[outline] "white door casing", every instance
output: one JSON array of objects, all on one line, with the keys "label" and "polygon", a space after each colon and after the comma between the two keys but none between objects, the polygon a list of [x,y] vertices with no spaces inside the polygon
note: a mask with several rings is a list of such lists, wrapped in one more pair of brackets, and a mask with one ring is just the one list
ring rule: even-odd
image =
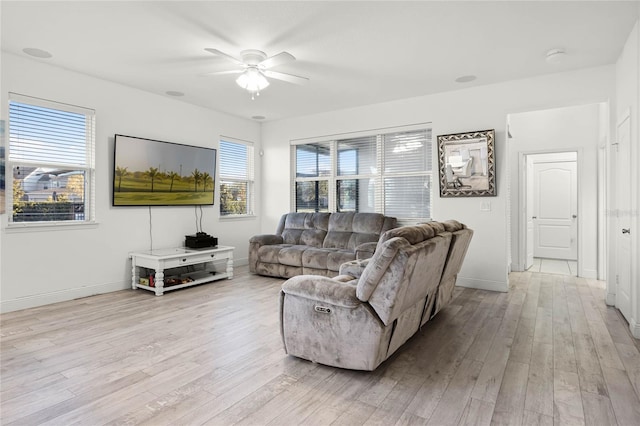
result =
[{"label": "white door casing", "polygon": [[533,266],[534,258],[534,222],[533,218],[534,214],[533,208],[534,202],[534,196],[533,182],[534,178],[533,169],[533,156],[527,156],[526,159],[526,246],[525,269],[526,270]]},{"label": "white door casing", "polygon": [[615,221],[617,225],[614,229],[616,244],[616,306],[627,320],[631,323],[631,291],[631,231],[631,160],[630,143],[631,121],[630,115],[626,115],[617,125],[616,158],[616,165],[615,176],[616,180],[615,193],[616,202]]},{"label": "white door casing", "polygon": [[577,260],[577,161],[558,161],[556,162],[534,162],[533,168],[534,182],[533,208],[534,236],[534,253],[535,257],[573,260]]}]

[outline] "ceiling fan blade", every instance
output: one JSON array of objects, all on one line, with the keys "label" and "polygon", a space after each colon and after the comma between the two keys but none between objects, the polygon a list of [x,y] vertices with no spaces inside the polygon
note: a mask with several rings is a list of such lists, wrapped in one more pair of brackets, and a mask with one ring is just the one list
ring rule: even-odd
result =
[{"label": "ceiling fan blade", "polygon": [[263,72],[266,77],[268,77],[288,82],[290,83],[302,85],[307,83],[310,79],[305,77],[279,72],[266,70]]},{"label": "ceiling fan blade", "polygon": [[238,65],[244,65],[244,63],[240,60],[232,56],[217,49],[209,48],[205,48],[204,50],[216,55],[222,56],[223,57]]},{"label": "ceiling fan blade", "polygon": [[213,72],[209,72],[200,74],[202,76],[218,75],[235,74],[239,74],[245,71],[244,69],[239,69],[237,70],[217,71]]},{"label": "ceiling fan blade", "polygon": [[280,53],[265,59],[258,64],[260,68],[266,69],[289,62],[294,61],[296,57],[287,52],[284,51]]}]

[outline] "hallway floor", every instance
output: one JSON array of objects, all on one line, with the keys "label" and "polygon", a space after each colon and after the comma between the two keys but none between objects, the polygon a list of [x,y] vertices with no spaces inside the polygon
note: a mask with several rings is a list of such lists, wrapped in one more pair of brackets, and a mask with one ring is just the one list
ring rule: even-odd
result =
[{"label": "hallway floor", "polygon": [[527,270],[530,272],[534,272],[555,274],[577,276],[577,261],[541,258],[534,258],[534,264]]}]

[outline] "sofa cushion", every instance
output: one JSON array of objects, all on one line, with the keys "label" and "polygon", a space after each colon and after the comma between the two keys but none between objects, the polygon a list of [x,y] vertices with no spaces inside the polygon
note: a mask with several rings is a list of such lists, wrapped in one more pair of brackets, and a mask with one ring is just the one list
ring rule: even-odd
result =
[{"label": "sofa cushion", "polygon": [[352,223],[352,228],[353,232],[361,234],[374,234],[379,235],[384,225],[385,220],[385,216],[381,215],[377,213],[355,213]]},{"label": "sofa cushion", "polygon": [[300,240],[303,232],[305,230],[301,229],[286,229],[282,232],[282,236],[284,243],[292,245],[300,244]]},{"label": "sofa cushion", "polygon": [[348,262],[355,260],[355,254],[353,251],[345,250],[337,250],[329,253],[327,260],[326,269],[333,271],[339,271],[340,267],[343,263]]},{"label": "sofa cushion", "polygon": [[259,261],[263,263],[280,263],[278,257],[281,249],[292,246],[289,244],[277,244],[275,245],[269,245],[261,246],[258,250]]},{"label": "sofa cushion", "polygon": [[406,239],[411,244],[415,244],[433,237],[437,234],[436,229],[430,224],[423,224],[425,225],[413,226],[408,226],[395,228],[385,232],[381,237],[379,243],[381,244],[395,237],[400,237]]},{"label": "sofa cushion", "polygon": [[385,225],[385,216],[375,213],[358,213],[349,212],[345,213],[332,213],[329,222],[328,231],[322,247],[329,248],[345,249],[354,250],[359,244],[370,242],[377,242],[382,231]]},{"label": "sofa cushion", "polygon": [[281,249],[278,255],[278,259],[279,263],[283,265],[294,266],[298,267],[302,266],[302,257],[305,251],[309,249],[309,247],[304,245],[294,245],[289,247],[285,247]]},{"label": "sofa cushion", "polygon": [[303,231],[300,237],[300,244],[301,244],[313,247],[322,247],[325,238],[327,234],[326,230],[314,229],[308,229]]},{"label": "sofa cushion", "polygon": [[307,245],[315,247],[321,247],[325,238],[328,227],[330,213],[288,213],[284,222],[284,228],[282,231],[282,236],[285,243],[297,245]]},{"label": "sofa cushion", "polygon": [[302,266],[306,268],[321,269],[327,269],[327,261],[328,257],[332,250],[324,248],[309,248],[309,246],[302,256]]}]

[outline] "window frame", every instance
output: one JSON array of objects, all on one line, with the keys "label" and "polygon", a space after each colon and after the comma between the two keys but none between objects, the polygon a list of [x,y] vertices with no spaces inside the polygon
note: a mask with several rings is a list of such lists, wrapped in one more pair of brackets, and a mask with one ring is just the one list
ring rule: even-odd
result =
[{"label": "window frame", "polygon": [[[362,179],[374,179],[376,183],[373,211],[377,213],[385,214],[385,179],[400,177],[426,177],[430,183],[429,192],[429,205],[427,211],[431,217],[398,217],[399,223],[412,223],[431,220],[433,216],[434,175],[433,134],[432,123],[427,122],[412,125],[335,135],[323,137],[290,140],[291,173],[291,211],[297,211],[296,184],[299,182],[328,180],[329,191],[328,212],[339,212],[338,187],[338,181],[353,180],[357,182]],[[419,132],[426,131],[426,140],[428,144],[426,148],[431,164],[427,164],[425,170],[405,172],[385,172],[384,144],[385,136],[406,132]],[[341,141],[358,138],[366,138],[375,137],[375,161],[376,169],[375,173],[365,173],[359,169],[355,175],[339,174],[338,163],[339,145]],[[297,159],[296,150],[298,146],[311,144],[315,143],[327,143],[330,147],[330,158],[332,169],[328,176],[306,177],[297,177]],[[348,209],[342,211],[354,211]]]},{"label": "window frame", "polygon": [[[251,218],[255,217],[255,200],[256,196],[255,191],[255,146],[253,142],[225,136],[220,136],[219,141],[219,158],[218,177],[219,183],[218,185],[219,195],[218,199],[220,204],[219,209],[219,216],[221,220],[227,220],[247,218]],[[222,164],[222,142],[247,146],[247,164],[246,162],[247,179],[240,179],[236,177],[225,177],[222,173],[223,169]],[[247,193],[246,199],[247,205],[247,213],[237,214],[223,214],[222,209],[222,190],[223,180],[235,183],[246,183],[247,187],[246,189]]]},{"label": "window frame", "polygon": [[[65,227],[91,227],[96,225],[95,181],[96,177],[95,162],[96,140],[96,111],[90,108],[9,92],[8,101],[8,118],[6,130],[5,163],[5,194],[6,210],[8,218],[7,223],[7,230],[13,231],[52,228],[61,229]],[[83,165],[74,164],[51,161],[32,161],[12,158],[12,144],[11,140],[12,132],[11,103],[18,103],[41,108],[84,115],[85,119],[85,160]],[[13,197],[14,173],[14,168],[22,166],[72,170],[77,171],[82,171],[84,175],[84,192],[83,196],[84,210],[84,219],[79,219],[43,221],[14,221],[13,213],[14,201]]]}]

